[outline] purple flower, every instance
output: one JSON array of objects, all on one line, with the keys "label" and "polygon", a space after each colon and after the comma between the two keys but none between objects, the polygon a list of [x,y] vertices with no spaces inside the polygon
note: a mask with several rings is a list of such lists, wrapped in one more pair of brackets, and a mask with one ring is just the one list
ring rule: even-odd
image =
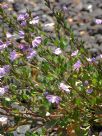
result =
[{"label": "purple flower", "polygon": [[74,51],[71,55],[72,56],[76,56],[78,54],[79,50]]},{"label": "purple flower", "polygon": [[62,5],[64,6],[62,7],[64,11],[67,11],[68,9],[66,5]]},{"label": "purple flower", "polygon": [[63,84],[65,83],[60,83],[60,84],[59,88],[67,92],[68,93],[70,93],[70,88],[69,90],[70,86],[68,85]]},{"label": "purple flower", "polygon": [[8,86],[3,86],[5,87],[0,87],[0,96],[4,95],[8,90]]},{"label": "purple flower", "polygon": [[4,76],[5,74],[5,69],[4,68],[0,68],[0,78]]},{"label": "purple flower", "polygon": [[86,90],[86,93],[90,94],[94,91],[92,90],[94,89],[90,88]]},{"label": "purple flower", "polygon": [[29,16],[29,14],[27,13],[22,13],[18,16],[17,20],[19,21],[23,21],[26,20]]},{"label": "purple flower", "polygon": [[12,43],[10,41],[6,41],[6,43],[5,43],[7,47]]},{"label": "purple flower", "polygon": [[97,24],[102,24],[102,19],[96,19],[95,22]]},{"label": "purple flower", "polygon": [[89,82],[86,80],[85,79],[84,86],[88,86]]},{"label": "purple flower", "polygon": [[44,92],[44,96],[47,96],[48,94],[48,92]]},{"label": "purple flower", "polygon": [[19,57],[23,55],[21,53],[17,53],[14,49],[10,54],[10,60],[13,61]]},{"label": "purple flower", "polygon": [[0,43],[0,50],[1,50],[7,47],[7,44],[2,42],[1,40]]},{"label": "purple flower", "polygon": [[94,58],[86,58],[88,62],[92,62],[91,63],[96,61],[97,60],[93,57]]},{"label": "purple flower", "polygon": [[23,51],[25,51],[29,48],[26,44],[22,43],[20,44],[19,44],[18,48],[22,50]]},{"label": "purple flower", "polygon": [[8,4],[3,4],[1,5],[2,9],[8,9],[9,5],[8,7]]},{"label": "purple flower", "polygon": [[25,33],[23,31],[19,31],[19,34],[20,38],[24,38]]},{"label": "purple flower", "polygon": [[73,69],[78,71],[79,69],[82,65],[81,61],[79,60],[73,65]]},{"label": "purple flower", "polygon": [[51,95],[47,95],[46,98],[49,102],[59,104],[59,103],[61,100],[61,98],[57,96]]},{"label": "purple flower", "polygon": [[35,49],[36,46],[37,48],[39,44],[41,44],[42,39],[39,35],[38,37],[34,37],[36,38],[32,41],[32,44]]},{"label": "purple flower", "polygon": [[27,22],[25,21],[23,21],[19,24],[23,27],[25,27],[27,24]]},{"label": "purple flower", "polygon": [[3,67],[6,73],[9,73],[10,71],[10,66],[8,65],[4,65]]},{"label": "purple flower", "polygon": [[29,60],[36,56],[37,54],[37,52],[31,48],[30,47],[29,52],[27,56],[27,60],[28,58]]},{"label": "purple flower", "polygon": [[15,50],[14,49],[11,53],[10,51],[10,60],[13,61],[18,57],[18,56]]},{"label": "purple flower", "polygon": [[1,68],[0,69],[0,78],[4,77],[10,70],[10,66],[8,65],[6,65]]},{"label": "purple flower", "polygon": [[37,16],[33,18],[34,19],[30,21],[29,24],[35,24],[33,25],[38,24],[39,21],[39,17]]},{"label": "purple flower", "polygon": [[52,52],[57,55],[60,55],[62,52],[60,48],[58,48],[54,50],[56,51]]},{"label": "purple flower", "polygon": [[10,37],[11,39],[13,35],[11,33],[7,32],[6,35],[6,36],[9,40]]}]

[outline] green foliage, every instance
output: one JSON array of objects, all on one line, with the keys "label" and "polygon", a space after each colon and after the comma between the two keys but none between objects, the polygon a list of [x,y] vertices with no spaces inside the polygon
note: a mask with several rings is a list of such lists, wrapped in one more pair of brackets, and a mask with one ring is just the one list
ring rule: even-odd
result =
[{"label": "green foliage", "polygon": [[[60,11],[56,11],[50,4],[49,0],[45,0],[47,5],[51,10],[56,20],[55,25],[55,38],[53,38],[43,31],[41,23],[34,25],[29,23],[33,18],[30,11],[27,12],[29,16],[26,20],[26,25],[21,28],[20,24],[21,22],[17,20],[17,17],[8,15],[1,7],[0,14],[4,22],[14,28],[14,34],[18,34],[22,30],[25,34],[23,38],[26,48],[31,48],[38,53],[30,59],[27,59],[27,55],[29,55],[29,50],[24,50],[18,48],[19,44],[14,38],[6,38],[7,30],[2,26],[4,30],[4,36],[2,40],[3,44],[1,42],[2,49],[0,49],[0,69],[5,65],[10,65],[10,70],[5,76],[1,77],[1,86],[9,85],[9,90],[2,95],[0,94],[0,107],[6,111],[5,115],[10,118],[10,117],[14,117],[14,122],[13,126],[6,125],[4,126],[0,126],[4,129],[0,129],[0,133],[3,133],[9,136],[12,136],[12,131],[16,129],[16,127],[25,124],[34,124],[37,119],[42,121],[41,126],[35,127],[34,131],[26,133],[26,136],[43,136],[48,134],[48,126],[52,131],[55,127],[59,128],[57,133],[60,135],[63,128],[65,130],[69,129],[70,124],[75,124],[75,127],[72,128],[78,136],[88,135],[89,127],[97,122],[100,124],[102,123],[102,119],[99,118],[102,113],[102,67],[101,63],[94,60],[89,56],[88,51],[84,47],[84,43],[76,38],[75,37],[72,30],[65,20],[64,17],[64,13]],[[41,41],[38,47],[31,47],[34,38],[41,36]],[[18,56],[14,60],[10,60],[10,53],[15,50]],[[25,110],[20,110],[11,106],[16,103],[19,106],[23,106]],[[4,48],[7,41],[11,43]],[[63,83],[65,87],[60,87],[61,83]],[[59,27],[63,31],[59,32]],[[46,98],[49,94],[51,98]],[[57,101],[55,99],[57,95]],[[57,53],[55,52],[58,48]],[[40,131],[36,131],[40,129],[41,127]],[[87,60],[90,58],[90,61]],[[73,55],[77,51],[77,53]],[[83,127],[83,129],[80,128]]]}]

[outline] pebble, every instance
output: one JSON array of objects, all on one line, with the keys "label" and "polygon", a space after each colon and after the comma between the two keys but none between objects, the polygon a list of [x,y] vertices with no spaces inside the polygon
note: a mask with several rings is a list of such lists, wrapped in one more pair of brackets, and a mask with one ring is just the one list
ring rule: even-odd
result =
[{"label": "pebble", "polygon": [[102,132],[101,133],[100,131],[99,136],[102,136]]},{"label": "pebble", "polygon": [[21,134],[25,134],[29,129],[30,131],[30,126],[32,125],[27,124],[29,125],[24,125],[20,126],[16,129],[17,133]]},{"label": "pebble", "polygon": [[0,0],[0,3],[4,2],[4,0]]}]

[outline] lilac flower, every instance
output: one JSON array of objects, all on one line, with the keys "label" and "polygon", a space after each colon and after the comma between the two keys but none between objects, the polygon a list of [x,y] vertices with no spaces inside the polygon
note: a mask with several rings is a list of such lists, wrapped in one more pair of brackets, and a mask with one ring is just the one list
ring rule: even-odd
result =
[{"label": "lilac flower", "polygon": [[25,33],[23,31],[19,31],[19,34],[20,38],[24,38]]},{"label": "lilac flower", "polygon": [[0,78],[4,77],[10,70],[10,66],[8,65],[6,65],[1,68],[0,66]]},{"label": "lilac flower", "polygon": [[76,56],[78,54],[79,50],[74,51],[71,55],[72,56]]},{"label": "lilac flower", "polygon": [[0,87],[0,96],[4,95],[8,90],[8,86],[3,86],[5,87]]},{"label": "lilac flower", "polygon": [[1,50],[7,47],[7,44],[2,42],[1,40],[0,43],[0,50]]},{"label": "lilac flower", "polygon": [[34,19],[33,17],[33,20],[30,21],[29,24],[35,24],[33,25],[38,24],[39,20],[39,17],[37,15]]},{"label": "lilac flower", "polygon": [[85,91],[89,94],[90,94],[94,91],[92,90],[94,89],[90,88]]},{"label": "lilac flower", "polygon": [[46,98],[49,102],[59,104],[59,103],[61,100],[61,98],[57,96],[51,95],[47,95]]},{"label": "lilac flower", "polygon": [[4,65],[3,67],[6,73],[9,73],[10,71],[10,66],[8,65]]},{"label": "lilac flower", "polygon": [[100,58],[102,58],[102,54],[100,54]]},{"label": "lilac flower", "polygon": [[13,61],[18,57],[18,56],[15,50],[14,49],[11,53],[10,51],[10,60]]},{"label": "lilac flower", "polygon": [[4,76],[5,74],[5,69],[4,68],[0,68],[0,78]]},{"label": "lilac flower", "polygon": [[62,5],[64,6],[62,7],[64,11],[67,11],[68,9],[66,5]]},{"label": "lilac flower", "polygon": [[23,27],[24,27],[28,24],[27,23],[25,20],[23,21],[19,24]]},{"label": "lilac flower", "polygon": [[13,35],[11,33],[7,32],[6,35],[6,36],[9,40],[10,37],[11,39]]},{"label": "lilac flower", "polygon": [[78,60],[73,66],[74,70],[77,70],[78,71],[82,64],[80,60]]},{"label": "lilac flower", "polygon": [[56,51],[52,52],[57,55],[60,55],[62,52],[60,48],[58,48],[54,50]]},{"label": "lilac flower", "polygon": [[89,82],[86,80],[85,79],[84,86],[88,86]]},{"label": "lilac flower", "polygon": [[6,43],[6,47],[7,47],[12,43],[10,41],[6,41],[5,45]]},{"label": "lilac flower", "polygon": [[18,16],[17,20],[19,21],[23,21],[26,20],[29,16],[29,14],[27,13],[22,13]]},{"label": "lilac flower", "polygon": [[68,93],[70,93],[70,88],[69,90],[70,86],[68,85],[63,84],[65,83],[60,83],[60,84],[59,88],[67,92]]},{"label": "lilac flower", "polygon": [[10,60],[13,61],[19,57],[23,55],[21,53],[17,53],[14,49],[11,53],[10,51]]},{"label": "lilac flower", "polygon": [[96,19],[95,22],[97,24],[102,24],[102,19]]},{"label": "lilac flower", "polygon": [[94,57],[92,58],[86,58],[88,62],[95,62],[96,60]]},{"label": "lilac flower", "polygon": [[30,47],[29,52],[27,56],[27,60],[28,58],[29,60],[36,56],[37,54],[37,52],[31,48]]},{"label": "lilac flower", "polygon": [[36,38],[32,41],[32,44],[35,49],[36,46],[37,48],[39,44],[41,44],[42,39],[39,35],[38,37],[34,37]]},{"label": "lilac flower", "polygon": [[19,44],[18,48],[22,50],[23,51],[25,51],[29,48],[26,44],[22,43],[20,44]]},{"label": "lilac flower", "polygon": [[8,4],[3,4],[1,5],[2,9],[8,9]]},{"label": "lilac flower", "polygon": [[0,116],[0,125],[2,125],[2,126],[7,124],[8,118],[6,116],[2,116],[1,118]]},{"label": "lilac flower", "polygon": [[48,94],[48,92],[44,92],[44,96],[47,96]]},{"label": "lilac flower", "polygon": [[0,39],[0,50],[4,49],[3,48],[3,43]]}]

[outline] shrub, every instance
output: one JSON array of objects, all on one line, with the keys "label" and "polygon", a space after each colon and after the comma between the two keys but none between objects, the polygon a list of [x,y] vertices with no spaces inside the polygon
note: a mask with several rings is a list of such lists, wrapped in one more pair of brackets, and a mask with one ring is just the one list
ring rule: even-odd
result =
[{"label": "shrub", "polygon": [[[101,61],[97,62],[95,58],[91,58],[90,54],[84,47],[84,42],[77,39],[74,35],[72,30],[65,20],[63,11],[57,11],[53,8],[48,0],[45,0],[46,4],[52,12],[55,19],[55,37],[43,31],[42,24],[39,17],[33,17],[31,12],[28,11],[17,16],[9,14],[7,9],[4,9],[5,6],[1,6],[0,13],[2,20],[2,39],[0,42],[0,77],[1,81],[0,94],[0,108],[7,112],[0,111],[0,114],[4,115],[5,117],[0,118],[0,126],[1,124],[0,132],[3,134],[9,134],[19,126],[26,124],[31,124],[32,130],[25,135],[46,135],[53,130],[57,132],[57,134],[62,135],[65,133],[71,135],[76,135],[80,136],[89,134],[89,128],[94,128],[102,123],[101,115],[102,107],[102,68]],[[34,128],[34,125],[39,119],[42,123]],[[42,130],[40,134],[36,132],[40,126]],[[8,27],[14,30],[12,33],[8,31]]]}]

